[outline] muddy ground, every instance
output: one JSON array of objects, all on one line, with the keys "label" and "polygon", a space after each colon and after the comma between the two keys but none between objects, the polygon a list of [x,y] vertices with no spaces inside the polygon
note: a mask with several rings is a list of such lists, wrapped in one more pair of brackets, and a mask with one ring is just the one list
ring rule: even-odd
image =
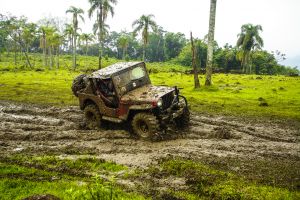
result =
[{"label": "muddy ground", "polygon": [[294,121],[283,121],[266,119],[262,121],[254,120],[240,119],[233,117],[200,115],[193,113],[191,117],[191,123],[189,129],[185,131],[169,131],[167,136],[160,142],[143,141],[132,137],[128,131],[127,125],[115,125],[109,124],[101,130],[86,130],[83,125],[83,114],[77,106],[64,108],[21,104],[0,101],[0,155],[5,156],[21,153],[32,155],[59,155],[63,157],[71,156],[88,155],[94,156],[136,168],[137,167],[145,168],[151,164],[155,164],[163,157],[181,157],[194,160],[220,169],[233,172],[249,179],[268,184],[296,189],[300,189],[300,122]]}]

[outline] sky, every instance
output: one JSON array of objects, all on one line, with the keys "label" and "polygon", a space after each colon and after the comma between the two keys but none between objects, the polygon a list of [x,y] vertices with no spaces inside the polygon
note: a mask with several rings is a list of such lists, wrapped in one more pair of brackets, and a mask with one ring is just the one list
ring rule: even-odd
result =
[{"label": "sky", "polygon": [[[300,0],[218,0],[217,5],[215,39],[220,46],[227,44],[235,45],[237,40],[237,36],[243,24],[251,23],[255,25],[260,24],[263,28],[261,35],[264,41],[264,49],[270,51],[278,50],[286,54],[287,60],[283,63],[292,66],[300,66]],[[188,37],[191,30],[194,37],[203,38],[208,32],[208,27],[210,0],[118,0],[118,4],[115,7],[115,14],[113,18],[109,17],[107,22],[110,26],[110,31],[132,30],[132,22],[137,19],[143,14],[153,14],[158,25],[162,26],[166,31],[183,33]],[[87,12],[90,6],[88,0],[0,0],[0,13],[5,14],[10,13],[16,16],[23,15],[28,17],[29,21],[36,22],[41,18],[50,16],[71,19],[71,15],[64,12],[71,6],[80,7],[86,11],[85,16],[85,23],[80,22],[79,26],[81,27],[83,32],[91,32],[93,23],[96,18],[88,19]]]}]

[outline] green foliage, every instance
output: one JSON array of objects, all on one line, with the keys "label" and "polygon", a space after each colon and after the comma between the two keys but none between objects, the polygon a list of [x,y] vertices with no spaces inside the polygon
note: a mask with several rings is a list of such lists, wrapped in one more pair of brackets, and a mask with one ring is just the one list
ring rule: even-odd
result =
[{"label": "green foliage", "polygon": [[[188,192],[178,191],[174,192],[170,192],[173,196],[177,197],[181,197],[193,199],[197,199],[196,196],[200,199],[296,199],[300,197],[300,192],[293,192],[288,190],[275,187],[261,185],[251,182],[245,180],[230,173],[225,172],[216,170],[201,163],[189,160],[185,160],[180,158],[173,158],[171,159],[163,160],[160,164],[160,168],[159,173],[156,169],[155,173],[158,173],[165,177],[165,176],[169,176],[184,177],[189,188]],[[152,173],[153,169],[149,172]]]},{"label": "green foliage", "polygon": [[[197,53],[196,56],[196,60],[198,61],[197,66],[200,66],[201,68],[205,68],[206,64],[207,54],[207,44],[206,44],[201,40],[197,39],[193,42],[195,43],[195,48]],[[174,62],[181,65],[187,66],[191,66],[192,64],[192,57],[191,44],[189,43],[184,47],[180,53],[177,58],[174,59]]]},{"label": "green foliage", "polygon": [[[68,24],[60,25],[59,19],[53,18],[48,18],[40,20],[38,24],[27,22],[27,18],[21,17],[7,16],[0,14],[0,61],[7,62],[3,52],[14,54],[14,67],[22,66],[22,68],[32,67],[37,64],[34,56],[30,56],[29,53],[39,52],[44,54],[42,66],[50,69],[57,68],[70,62],[59,58],[61,54],[75,54],[77,48],[77,53],[83,55],[107,57],[121,59],[126,61],[143,59],[144,54],[147,61],[154,62],[171,61],[176,64],[186,66],[191,66],[191,47],[188,39],[181,33],[174,33],[165,31],[162,27],[156,25],[151,14],[148,16],[144,15],[138,20],[134,22],[136,29],[131,32],[124,31],[118,32],[108,32],[108,25],[104,23],[108,13],[113,14],[113,6],[118,2],[114,0],[105,1],[91,0],[91,7],[89,10],[89,15],[96,14],[99,9],[101,4],[105,5],[105,10],[106,14],[100,17],[95,25],[95,35],[94,39],[98,39],[98,42],[91,41],[90,34],[83,34],[79,37],[78,30],[78,17],[82,18],[82,10],[78,8],[72,7],[67,11],[73,13],[73,25]],[[250,72],[250,68],[257,74],[281,74],[294,76],[299,74],[299,70],[295,68],[291,68],[280,65],[278,62],[285,59],[285,54],[278,51],[270,53],[259,49],[262,47],[262,38],[258,35],[261,28],[259,25],[255,26],[248,24],[242,26],[242,30],[238,42],[238,49],[227,44],[223,47],[218,47],[216,40],[214,44],[214,53],[213,64],[214,72],[241,73]],[[195,38],[195,44],[197,52],[197,65],[201,68],[203,73],[206,65],[207,49],[207,37],[202,40]],[[89,68],[89,57],[84,64],[78,62],[75,66],[75,55],[74,60],[73,68],[83,66]],[[143,32],[141,42],[136,36],[138,30]],[[99,23],[101,23],[101,28],[103,33],[100,39],[96,32],[100,32]],[[77,42],[76,38],[80,39],[82,44],[77,47],[75,41]],[[71,60],[73,57],[64,57]],[[98,21],[102,17],[103,22]],[[152,26],[153,32],[149,32]],[[99,52],[99,42],[101,48]],[[106,66],[104,62],[102,66]]]},{"label": "green foliage", "polygon": [[184,34],[180,33],[175,33],[169,32],[165,34],[164,44],[165,44],[164,48],[165,56],[167,60],[170,60],[178,56],[183,48],[186,44],[187,43],[187,39],[185,38]]},{"label": "green foliage", "polygon": [[37,194],[51,194],[63,199],[144,199],[143,197],[137,194],[124,192],[116,185],[114,179],[104,180],[97,175],[93,176],[90,174],[107,174],[110,172],[114,172],[127,169],[126,167],[99,159],[90,157],[74,159],[65,159],[52,156],[34,157],[30,157],[22,155],[16,155],[16,156],[1,158],[0,161],[0,174],[1,178],[0,183],[0,189],[1,199],[22,199],[29,196]]}]

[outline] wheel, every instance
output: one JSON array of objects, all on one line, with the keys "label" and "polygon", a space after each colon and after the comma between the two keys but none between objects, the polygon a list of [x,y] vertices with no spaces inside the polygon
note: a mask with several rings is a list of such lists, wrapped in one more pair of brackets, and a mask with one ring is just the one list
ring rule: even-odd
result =
[{"label": "wheel", "polygon": [[155,133],[157,133],[157,132],[159,128],[159,123],[157,119],[153,114],[149,113],[139,113],[135,115],[132,121],[132,125],[133,131],[138,137],[145,139],[152,139]]},{"label": "wheel", "polygon": [[77,76],[73,81],[71,89],[72,89],[73,94],[77,97],[78,97],[78,91],[79,91],[85,88],[86,86],[84,78],[87,76],[84,74],[80,74],[82,75]]},{"label": "wheel", "polygon": [[190,119],[190,113],[187,107],[185,107],[183,111],[182,115],[181,115],[178,117],[174,119],[174,121],[176,125],[176,127],[180,129],[184,129],[184,128],[188,127]]},{"label": "wheel", "polygon": [[87,105],[84,110],[85,120],[86,118],[86,124],[87,128],[92,129],[100,128],[101,127],[101,123],[102,117],[100,113],[98,107],[97,109],[96,105],[92,104],[93,105]]}]

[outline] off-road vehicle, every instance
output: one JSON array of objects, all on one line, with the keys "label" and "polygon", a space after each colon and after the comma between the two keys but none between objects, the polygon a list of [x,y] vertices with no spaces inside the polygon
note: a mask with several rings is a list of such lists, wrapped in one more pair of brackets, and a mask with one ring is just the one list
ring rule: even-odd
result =
[{"label": "off-road vehicle", "polygon": [[127,121],[131,123],[133,133],[139,137],[144,138],[149,138],[167,128],[168,124],[173,123],[178,128],[183,128],[189,125],[189,112],[186,99],[184,96],[179,95],[179,90],[177,87],[155,86],[152,85],[144,62],[125,62],[112,65],[94,72],[90,75],[80,75],[73,80],[72,91],[79,99],[80,109],[84,111],[87,127],[92,129],[101,126],[101,123],[105,120],[119,123]]}]

